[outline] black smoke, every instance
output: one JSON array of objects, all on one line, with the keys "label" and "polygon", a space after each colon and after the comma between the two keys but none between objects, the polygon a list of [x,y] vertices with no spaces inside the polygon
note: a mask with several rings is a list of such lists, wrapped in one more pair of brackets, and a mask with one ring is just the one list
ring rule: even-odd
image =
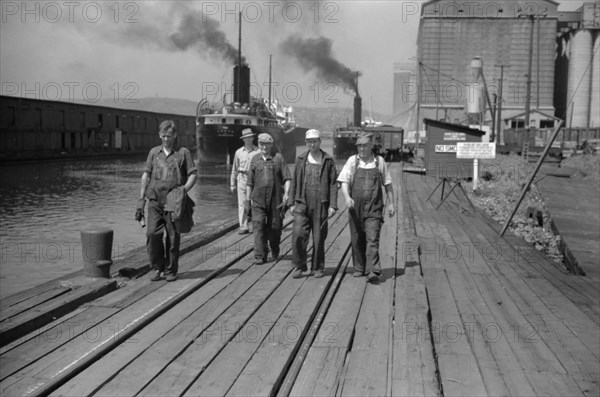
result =
[{"label": "black smoke", "polygon": [[318,77],[324,81],[342,84],[343,88],[352,90],[358,96],[357,78],[360,73],[352,70],[335,59],[332,55],[332,43],[330,39],[324,37],[312,38],[304,38],[297,36],[291,36],[281,44],[281,49],[285,54],[295,58],[305,71],[315,71]]}]

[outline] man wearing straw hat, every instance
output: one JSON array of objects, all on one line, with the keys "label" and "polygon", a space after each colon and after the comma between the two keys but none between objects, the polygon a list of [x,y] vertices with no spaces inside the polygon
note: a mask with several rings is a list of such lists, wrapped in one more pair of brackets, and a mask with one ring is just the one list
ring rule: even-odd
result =
[{"label": "man wearing straw hat", "polygon": [[373,283],[378,281],[381,273],[381,267],[378,249],[381,227],[383,222],[384,204],[382,189],[384,186],[386,193],[388,206],[387,211],[390,218],[395,214],[394,195],[392,180],[384,160],[381,156],[375,156],[372,151],[373,145],[371,135],[363,134],[358,138],[356,143],[358,154],[350,157],[347,161],[338,178],[349,212],[349,219],[354,269],[353,277],[359,277],[367,275],[367,281]]},{"label": "man wearing straw hat", "polygon": [[245,144],[235,152],[231,173],[230,184],[230,189],[233,194],[237,190],[238,207],[239,223],[240,227],[239,234],[248,234],[249,232],[247,215],[245,217],[244,204],[246,197],[246,186],[247,176],[250,165],[250,161],[255,154],[259,153],[258,148],[253,143],[255,135],[250,128],[242,129],[242,134],[240,138]]},{"label": "man wearing straw hat", "polygon": [[260,265],[267,261],[268,245],[271,249],[273,259],[277,260],[280,253],[280,244],[284,211],[282,208],[286,207],[288,198],[291,176],[284,157],[279,153],[272,154],[273,138],[267,133],[261,133],[258,137],[259,153],[252,158],[246,184],[247,190],[247,203],[251,201],[252,214],[254,233],[254,264]]},{"label": "man wearing straw hat", "polygon": [[292,274],[293,279],[303,277],[303,272],[307,270],[307,247],[311,230],[313,237],[313,244],[311,273],[317,278],[323,277],[325,258],[324,244],[328,233],[327,219],[335,214],[337,207],[338,190],[337,185],[337,171],[334,159],[327,153],[320,149],[321,142],[319,130],[309,129],[305,134],[305,140],[309,150],[297,157],[290,192],[290,206],[294,219],[292,243],[292,263],[295,269]]}]

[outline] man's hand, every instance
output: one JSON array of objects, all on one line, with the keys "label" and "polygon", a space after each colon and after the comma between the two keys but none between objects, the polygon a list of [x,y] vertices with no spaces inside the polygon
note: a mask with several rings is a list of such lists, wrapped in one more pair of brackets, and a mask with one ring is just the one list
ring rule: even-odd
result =
[{"label": "man's hand", "polygon": [[346,200],[346,204],[347,208],[351,209],[354,208],[354,200],[351,198],[347,198]]},{"label": "man's hand", "polygon": [[143,213],[145,206],[145,198],[140,198],[142,199],[139,199],[137,204],[136,209],[140,209],[142,212]]},{"label": "man's hand", "polygon": [[329,207],[331,208],[328,208],[328,217],[330,218],[334,216],[336,212],[336,210],[337,209]]},{"label": "man's hand", "polygon": [[388,213],[390,218],[394,216],[395,212],[395,208],[393,204],[390,203],[388,206]]},{"label": "man's hand", "polygon": [[230,186],[230,190],[232,194],[233,193],[236,191],[236,187],[237,186],[234,185]]}]

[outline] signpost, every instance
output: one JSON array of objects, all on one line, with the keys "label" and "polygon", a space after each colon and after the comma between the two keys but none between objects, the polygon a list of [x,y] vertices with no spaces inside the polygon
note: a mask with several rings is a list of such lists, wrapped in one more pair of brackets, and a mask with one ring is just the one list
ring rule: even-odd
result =
[{"label": "signpost", "polygon": [[464,159],[473,159],[473,190],[477,190],[478,178],[478,159],[494,159],[496,156],[496,142],[457,142],[456,148],[457,158]]}]

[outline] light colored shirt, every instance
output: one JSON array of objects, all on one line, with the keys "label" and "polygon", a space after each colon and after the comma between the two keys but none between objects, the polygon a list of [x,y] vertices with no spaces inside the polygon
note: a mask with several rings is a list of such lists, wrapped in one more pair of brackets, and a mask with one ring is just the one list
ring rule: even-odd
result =
[{"label": "light colored shirt", "polygon": [[247,174],[249,170],[250,165],[250,161],[255,154],[259,153],[259,149],[254,145],[250,151],[243,146],[237,150],[234,156],[231,175],[230,184],[231,186],[235,186],[237,181],[245,183],[247,179]]},{"label": "light colored shirt", "polygon": [[[358,160],[358,168],[368,169],[372,169],[376,167],[375,157],[372,157],[372,160],[368,162],[361,160],[358,155],[353,155],[348,159],[338,177],[338,182],[344,183],[348,183],[352,184],[355,171],[356,167],[356,163]],[[383,184],[384,186],[392,183],[392,179],[387,167],[385,160],[381,156],[377,156],[377,159],[380,173],[382,177]]]}]

